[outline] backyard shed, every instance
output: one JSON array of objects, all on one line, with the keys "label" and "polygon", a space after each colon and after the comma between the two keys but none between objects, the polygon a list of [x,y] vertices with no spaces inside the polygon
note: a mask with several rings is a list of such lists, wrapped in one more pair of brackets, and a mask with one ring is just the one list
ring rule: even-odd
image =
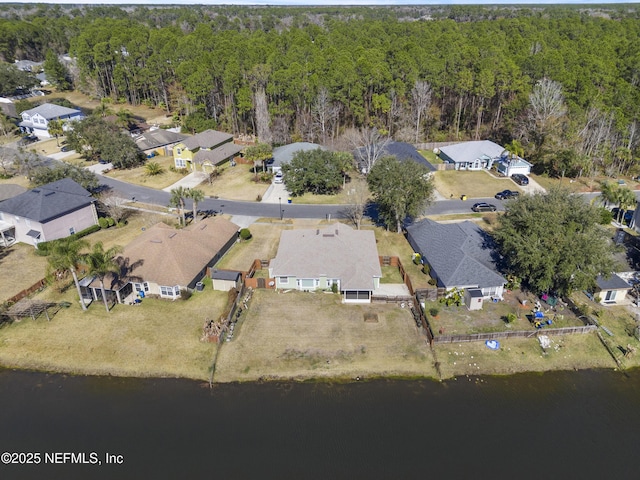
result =
[{"label": "backyard shed", "polygon": [[228,291],[234,288],[239,288],[242,276],[240,271],[211,269],[211,276],[214,290],[224,291]]},{"label": "backyard shed", "polygon": [[483,294],[481,289],[476,288],[474,289],[469,289],[465,290],[465,304],[469,310],[473,311],[474,310],[481,310],[483,306]]}]

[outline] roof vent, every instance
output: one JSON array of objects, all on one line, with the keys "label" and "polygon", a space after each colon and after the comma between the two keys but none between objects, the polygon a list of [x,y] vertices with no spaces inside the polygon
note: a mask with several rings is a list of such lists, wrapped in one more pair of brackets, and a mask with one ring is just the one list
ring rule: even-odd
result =
[{"label": "roof vent", "polygon": [[52,192],[54,191],[45,193],[45,195],[43,196],[47,197],[52,195],[56,193],[57,192]]}]

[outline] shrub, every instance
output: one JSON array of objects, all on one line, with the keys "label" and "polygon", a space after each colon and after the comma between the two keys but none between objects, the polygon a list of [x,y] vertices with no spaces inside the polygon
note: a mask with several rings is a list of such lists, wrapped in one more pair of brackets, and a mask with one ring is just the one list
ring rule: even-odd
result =
[{"label": "shrub", "polygon": [[417,265],[420,265],[422,259],[420,254],[419,253],[415,253],[413,259],[413,263]]},{"label": "shrub", "polygon": [[433,307],[429,309],[429,313],[432,317],[436,317],[438,315],[439,311],[439,309],[435,307]]},{"label": "shrub", "polygon": [[428,280],[428,284],[432,286],[435,286],[437,283],[435,279],[431,278]]},{"label": "shrub", "polygon": [[243,240],[248,240],[253,237],[249,229],[248,228],[244,228],[240,230],[240,238]]},{"label": "shrub", "polygon": [[114,226],[116,224],[115,220],[111,217],[107,217],[108,225],[110,227]]},{"label": "shrub", "polygon": [[517,320],[517,317],[515,313],[509,313],[508,315],[507,313],[506,319],[507,323],[511,324]]},{"label": "shrub", "polygon": [[336,283],[332,283],[331,288],[332,293],[338,293],[338,284]]},{"label": "shrub", "polygon": [[99,226],[103,229],[105,229],[109,227],[109,223],[107,218],[105,217],[100,217],[98,220],[98,222]]},{"label": "shrub", "polygon": [[258,194],[256,197],[256,201],[259,202],[263,201],[262,200],[262,195]]},{"label": "shrub", "polygon": [[93,225],[81,231],[74,234],[75,238],[81,238],[95,232],[99,231],[102,227],[98,224],[99,225]]},{"label": "shrub", "polygon": [[190,290],[186,289],[181,289],[180,294],[181,301],[182,300],[187,300],[191,298],[192,294],[192,293]]}]

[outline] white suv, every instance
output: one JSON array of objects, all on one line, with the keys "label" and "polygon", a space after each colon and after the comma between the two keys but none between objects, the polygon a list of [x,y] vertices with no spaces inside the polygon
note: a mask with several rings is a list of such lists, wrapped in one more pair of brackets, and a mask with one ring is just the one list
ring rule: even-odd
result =
[{"label": "white suv", "polygon": [[277,184],[282,184],[283,182],[283,175],[282,171],[278,171],[275,176],[274,179],[274,183]]}]

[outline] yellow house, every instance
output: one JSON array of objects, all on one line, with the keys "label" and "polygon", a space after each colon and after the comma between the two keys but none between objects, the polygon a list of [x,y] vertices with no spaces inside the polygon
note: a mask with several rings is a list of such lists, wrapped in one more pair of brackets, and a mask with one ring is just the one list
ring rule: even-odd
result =
[{"label": "yellow house", "polygon": [[215,166],[237,155],[244,147],[233,144],[233,135],[222,132],[211,130],[207,130],[186,139],[174,145],[173,150],[174,162],[176,168],[186,168],[193,171],[197,170],[197,165],[201,165],[203,171],[205,166]]}]

